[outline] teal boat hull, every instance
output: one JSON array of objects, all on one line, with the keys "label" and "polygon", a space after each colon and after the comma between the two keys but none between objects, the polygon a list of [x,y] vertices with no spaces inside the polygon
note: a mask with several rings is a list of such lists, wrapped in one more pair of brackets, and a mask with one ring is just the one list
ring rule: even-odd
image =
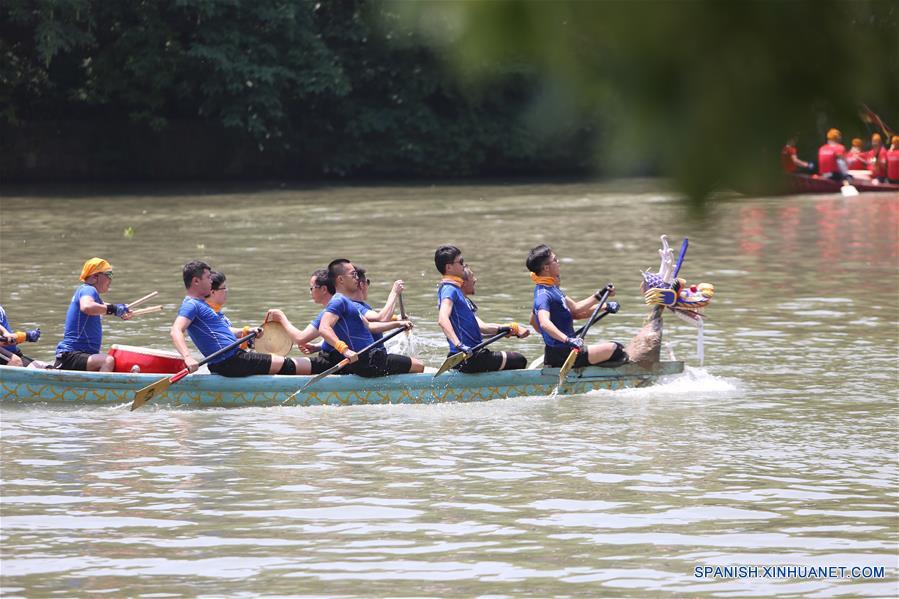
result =
[{"label": "teal boat hull", "polygon": [[[352,375],[326,377],[292,399],[286,404],[305,406],[330,405],[406,404],[485,401],[504,398],[548,396],[557,388],[559,368],[546,368],[541,370],[522,370],[475,374],[464,374],[453,371],[435,378],[430,373],[399,375],[374,379],[363,378]],[[1,367],[0,372],[0,401],[5,405],[13,404],[42,403],[61,405],[114,405],[132,402],[136,391],[162,378],[158,374],[96,373]],[[208,374],[194,374],[183,379],[152,400],[152,404],[190,408],[272,406],[280,405],[310,378],[305,376],[255,376],[243,378],[229,378]],[[633,363],[614,368],[589,367],[573,370],[558,393],[569,395],[600,389],[612,390],[650,385],[660,377],[683,372],[683,362],[658,362],[648,369]]]}]

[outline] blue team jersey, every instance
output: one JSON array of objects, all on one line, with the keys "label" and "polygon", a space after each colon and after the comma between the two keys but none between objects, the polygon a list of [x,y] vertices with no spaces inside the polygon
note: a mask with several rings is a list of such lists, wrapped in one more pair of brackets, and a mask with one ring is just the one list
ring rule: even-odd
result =
[{"label": "blue team jersey", "polygon": [[[7,316],[4,309],[0,305],[0,326],[2,326],[8,331],[12,333],[14,332],[10,326],[8,320]],[[17,348],[16,344],[2,346],[3,348],[9,350],[7,351],[15,352]]]},{"label": "blue team jersey", "polygon": [[[317,331],[319,329],[322,318],[326,310],[322,310],[310,323]],[[334,348],[329,344],[323,340],[321,346],[321,352],[328,352],[333,351]]]},{"label": "blue team jersey", "polygon": [[[564,295],[558,286],[535,285],[533,311],[536,320],[538,310],[549,311],[551,322],[568,337],[573,337],[575,334],[573,326],[573,317],[565,302]],[[537,329],[541,334],[546,345],[552,347],[566,347],[567,343],[556,340],[541,329],[539,325],[539,319],[537,319]]]},{"label": "blue team jersey", "polygon": [[97,303],[103,303],[96,288],[87,284],[82,284],[75,291],[67,311],[63,339],[58,345],[56,351],[57,358],[63,353],[75,351],[96,354],[100,352],[102,337],[101,315],[88,315],[82,312],[80,306],[81,298],[86,296],[91,298]]},{"label": "blue team jersey", "polygon": [[[438,312],[444,299],[451,299],[453,306],[450,316],[450,323],[461,343],[470,347],[477,345],[483,340],[477,320],[466,298],[459,287],[450,283],[441,283],[438,289]],[[455,353],[456,349],[447,339],[450,352]]]},{"label": "blue team jersey", "polygon": [[[190,297],[185,297],[177,315],[182,316],[191,321],[187,329],[188,334],[195,345],[204,356],[208,356],[236,341],[236,337],[228,325],[225,317],[215,312],[205,301]],[[213,364],[218,363],[232,356],[237,352],[237,347],[209,362]]]},{"label": "blue team jersey", "polygon": [[372,343],[373,338],[360,312],[359,306],[353,300],[337,292],[330,300],[324,311],[336,315],[339,319],[333,326],[334,331],[338,338],[346,343],[354,351],[359,351]]},{"label": "blue team jersey", "polygon": [[[366,315],[369,311],[373,311],[373,309],[370,305],[363,301],[359,300],[354,300],[354,303],[356,303],[359,309],[360,314],[364,320],[366,319]],[[374,341],[378,341],[383,337],[383,333],[379,332],[375,332],[369,331]]]}]

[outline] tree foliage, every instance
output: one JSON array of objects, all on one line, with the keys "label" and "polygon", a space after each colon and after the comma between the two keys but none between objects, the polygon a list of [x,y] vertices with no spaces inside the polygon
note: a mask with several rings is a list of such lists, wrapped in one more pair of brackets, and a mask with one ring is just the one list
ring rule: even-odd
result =
[{"label": "tree foliage", "polygon": [[[451,176],[542,169],[547,172],[583,167],[585,161],[572,161],[570,152],[552,148],[586,143],[578,122],[541,141],[523,120],[538,88],[533,70],[520,64],[490,63],[494,78],[476,90],[468,89],[390,4],[352,0],[316,3],[294,0],[144,0],[129,2],[94,0],[8,0],[0,6],[3,64],[0,75],[6,107],[2,117],[7,129],[61,119],[94,122],[97,136],[106,136],[104,125],[123,121],[144,127],[141,134],[151,136],[194,121],[224,132],[232,152],[222,162],[263,164],[262,174],[293,175]],[[556,164],[545,162],[542,150],[554,152]],[[239,164],[231,172],[253,174]]]},{"label": "tree foliage", "polygon": [[[181,176],[462,176],[500,173],[543,174],[595,171],[607,174],[663,173],[674,177],[681,189],[700,199],[713,187],[749,188],[776,179],[777,152],[787,136],[799,132],[803,153],[813,152],[824,129],[839,125],[848,136],[865,132],[855,112],[865,102],[890,121],[899,117],[899,49],[896,2],[805,0],[775,2],[697,0],[678,2],[494,0],[490,1],[393,2],[389,0],[132,0],[6,0],[0,4],[0,125],[12,140],[0,153],[0,167],[7,179],[25,175],[20,154],[38,155],[55,142],[37,126],[43,123],[86,123],[93,146],[65,132],[67,153],[78,154],[86,177],[93,170],[107,175],[146,176],[176,172]],[[197,156],[197,164],[183,160],[185,153]],[[171,153],[172,139],[185,150]]]}]

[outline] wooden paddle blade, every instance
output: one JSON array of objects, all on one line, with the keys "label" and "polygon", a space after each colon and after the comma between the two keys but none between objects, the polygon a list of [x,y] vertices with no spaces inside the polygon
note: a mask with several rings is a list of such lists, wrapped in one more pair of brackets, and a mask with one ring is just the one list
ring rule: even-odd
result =
[{"label": "wooden paddle blade", "polygon": [[165,392],[172,383],[170,378],[166,377],[155,382],[143,388],[136,392],[131,408],[131,411],[138,409],[148,401]]},{"label": "wooden paddle blade", "polygon": [[559,385],[561,386],[565,381],[568,374],[572,368],[576,360],[577,356],[579,352],[576,350],[572,350],[569,354],[562,366],[560,370],[559,377]]},{"label": "wooden paddle blade", "polygon": [[457,353],[452,355],[447,358],[434,375],[434,378],[463,362],[466,358],[466,354],[462,352]]}]

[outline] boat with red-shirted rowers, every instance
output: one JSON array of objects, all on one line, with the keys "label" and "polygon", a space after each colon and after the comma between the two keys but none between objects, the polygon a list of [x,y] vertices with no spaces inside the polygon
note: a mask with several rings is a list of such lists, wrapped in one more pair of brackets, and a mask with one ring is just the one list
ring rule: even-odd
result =
[{"label": "boat with red-shirted rowers", "polygon": [[[842,182],[814,175],[794,173],[788,175],[788,181],[790,193],[795,194],[840,193],[843,186]],[[889,183],[880,183],[860,175],[856,175],[850,183],[859,192],[899,192],[899,184]]]}]

